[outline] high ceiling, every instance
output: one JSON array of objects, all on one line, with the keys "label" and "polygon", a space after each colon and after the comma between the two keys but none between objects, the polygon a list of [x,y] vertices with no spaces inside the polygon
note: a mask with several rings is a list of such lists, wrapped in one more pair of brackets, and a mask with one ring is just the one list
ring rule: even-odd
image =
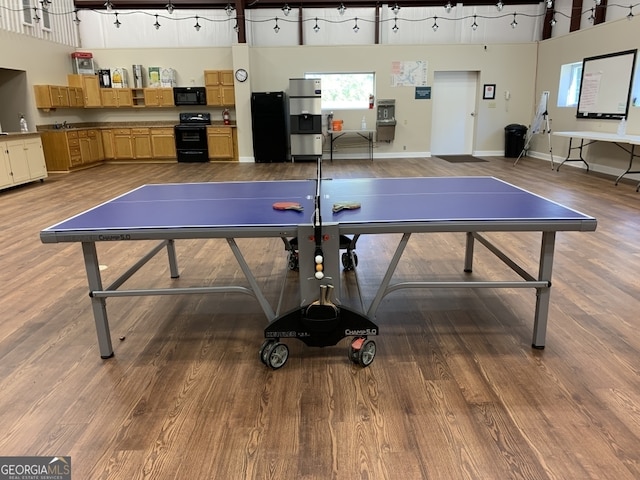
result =
[{"label": "high ceiling", "polygon": [[[397,3],[400,7],[407,7],[444,6],[448,0],[404,0],[396,2],[391,1],[363,0],[334,1],[320,0],[296,0],[287,2],[283,0],[146,0],[111,0],[114,7],[120,10],[135,9],[164,9],[170,3],[177,9],[224,9],[229,3],[238,10],[266,8],[282,8],[286,3],[292,8],[337,8],[342,2],[346,8],[373,7],[384,5],[393,5]],[[106,8],[106,0],[74,0],[75,8],[84,8],[101,9]],[[463,4],[467,6],[480,5],[495,5],[498,0],[464,0]],[[541,3],[541,0],[517,0],[511,1],[507,0],[502,3],[509,5],[529,5]],[[454,0],[450,2],[454,5],[458,2]]]}]

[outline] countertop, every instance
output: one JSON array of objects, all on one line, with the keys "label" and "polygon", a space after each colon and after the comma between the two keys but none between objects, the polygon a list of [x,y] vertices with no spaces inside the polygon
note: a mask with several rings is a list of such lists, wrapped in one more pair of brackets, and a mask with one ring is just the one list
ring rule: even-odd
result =
[{"label": "countertop", "polygon": [[0,135],[0,141],[14,140],[19,138],[23,138],[36,136],[40,137],[40,132],[2,132]]},{"label": "countertop", "polygon": [[[176,121],[140,121],[136,122],[79,122],[63,128],[55,128],[55,124],[39,125],[36,127],[39,132],[61,132],[85,129],[119,128],[132,128],[169,127],[173,128],[178,122]],[[238,127],[234,121],[229,125],[224,125],[224,123],[221,119],[220,121],[212,121],[211,127],[221,127],[225,126],[233,128]]]}]

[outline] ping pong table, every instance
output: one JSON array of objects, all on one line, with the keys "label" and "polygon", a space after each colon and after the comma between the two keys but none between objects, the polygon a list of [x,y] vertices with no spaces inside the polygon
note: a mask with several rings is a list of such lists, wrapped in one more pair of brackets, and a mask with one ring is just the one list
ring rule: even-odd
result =
[{"label": "ping pong table", "polygon": [[[389,294],[405,288],[534,288],[536,292],[532,347],[544,349],[549,306],[556,231],[595,231],[596,219],[493,177],[421,177],[417,178],[374,178],[167,184],[145,185],[40,231],[42,243],[81,242],[101,358],[110,358],[113,354],[105,298],[110,297],[184,294],[239,293],[254,296],[266,316],[265,341],[260,350],[260,359],[268,366],[279,369],[286,361],[289,352],[282,339],[295,338],[311,346],[334,345],[343,338],[354,337],[348,352],[352,361],[366,367],[375,357],[375,342],[370,338],[380,333],[374,320],[381,301]],[[475,241],[479,242],[521,278],[514,280],[491,280],[392,282],[396,268],[412,235],[433,232],[465,233],[464,272],[472,272]],[[180,276],[176,256],[176,241],[201,238],[225,238],[249,285],[236,285],[138,289],[121,289],[124,283],[160,251],[167,250],[171,278]],[[367,308],[360,295],[361,312],[342,305],[340,289],[341,247],[341,238],[375,234],[399,234],[400,239],[373,299]],[[265,296],[236,241],[240,238],[270,238],[297,238],[299,306],[285,313],[275,310]],[[121,242],[124,246],[139,240],[160,240],[156,245],[109,286],[103,286],[96,247],[97,242]],[[486,232],[541,232],[538,272],[531,274],[515,262],[486,236]],[[273,204],[279,201],[297,201],[303,210],[274,210]],[[344,201],[359,202],[360,208],[333,212],[333,205]],[[353,248],[347,252],[353,265],[358,263]],[[310,313],[315,306],[319,314]]]}]

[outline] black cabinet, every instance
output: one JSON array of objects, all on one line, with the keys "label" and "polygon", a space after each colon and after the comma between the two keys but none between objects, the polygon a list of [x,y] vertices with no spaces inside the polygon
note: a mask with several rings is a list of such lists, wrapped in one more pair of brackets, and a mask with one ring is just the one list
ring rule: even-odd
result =
[{"label": "black cabinet", "polygon": [[286,162],[290,160],[288,113],[288,104],[285,92],[254,92],[251,96],[252,126],[254,156],[256,163],[265,163]]}]

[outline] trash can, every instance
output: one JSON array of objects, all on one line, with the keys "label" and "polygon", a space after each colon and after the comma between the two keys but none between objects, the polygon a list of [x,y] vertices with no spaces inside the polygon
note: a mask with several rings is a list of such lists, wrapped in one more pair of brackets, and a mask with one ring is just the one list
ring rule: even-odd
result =
[{"label": "trash can", "polygon": [[519,157],[524,148],[527,129],[526,126],[518,124],[511,124],[505,127],[505,150],[504,157],[515,158]]}]

